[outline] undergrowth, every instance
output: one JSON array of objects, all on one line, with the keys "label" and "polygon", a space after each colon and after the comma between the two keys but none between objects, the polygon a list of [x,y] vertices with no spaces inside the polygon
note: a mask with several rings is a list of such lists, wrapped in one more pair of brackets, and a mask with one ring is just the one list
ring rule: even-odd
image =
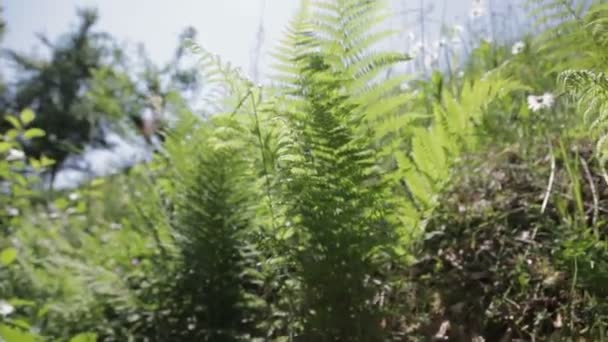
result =
[{"label": "undergrowth", "polygon": [[606,5],[600,1],[590,6],[568,1],[529,1],[529,9],[543,29],[518,43],[518,49],[483,41],[461,66],[462,75],[437,71],[419,78],[392,72],[412,58],[398,50],[382,50],[382,41],[393,34],[381,25],[391,13],[382,1],[328,0],[304,2],[274,53],[274,74],[268,86],[257,86],[238,71],[191,40],[185,45],[198,60],[206,85],[204,114],[193,112],[178,95],[165,99],[173,120],[162,131],[164,142],[150,162],[66,193],[39,190],[18,172],[29,166],[43,170],[53,163],[46,158],[26,160],[19,151],[20,140],[41,138],[45,131],[30,127],[35,114],[27,111],[7,119],[13,127],[2,137],[0,171],[8,190],[1,193],[0,336],[7,340],[142,341],[416,341],[605,340],[608,315],[606,283],[608,279],[606,228],[608,205],[608,176],[605,170],[606,113],[605,40]]}]

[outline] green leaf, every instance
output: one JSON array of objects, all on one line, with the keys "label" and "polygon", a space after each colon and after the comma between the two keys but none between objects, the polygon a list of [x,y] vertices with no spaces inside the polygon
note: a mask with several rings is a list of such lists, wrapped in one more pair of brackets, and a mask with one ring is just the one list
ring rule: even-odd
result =
[{"label": "green leaf", "polygon": [[287,240],[292,237],[295,233],[295,229],[292,227],[290,227],[285,230],[283,230],[278,234],[278,238],[281,240]]},{"label": "green leaf", "polygon": [[45,136],[45,131],[39,128],[30,128],[23,134],[24,138],[29,139],[38,138],[36,137],[41,137]]},{"label": "green leaf", "polygon": [[6,115],[8,116],[5,116],[5,120],[9,122],[13,127],[17,129],[21,129],[21,125],[19,121],[16,117],[10,115]]},{"label": "green leaf", "polygon": [[17,255],[17,251],[14,247],[10,247],[5,249],[0,253],[0,263],[1,263],[6,266],[10,265],[12,263],[16,260]]},{"label": "green leaf", "polygon": [[93,342],[97,341],[97,334],[88,332],[90,333],[81,333],[75,336],[70,339],[70,342]]},{"label": "green leaf", "polygon": [[7,142],[0,142],[0,153],[8,151],[13,145],[11,143]]},{"label": "green leaf", "polygon": [[35,306],[36,303],[33,301],[24,299],[16,298],[12,298],[8,300],[9,303],[15,307],[30,306],[30,307]]},{"label": "green leaf", "polygon": [[90,186],[92,187],[96,187],[100,186],[104,184],[104,179],[100,178],[96,178],[90,182]]},{"label": "green leaf", "polygon": [[21,121],[24,125],[28,125],[30,123],[35,119],[35,115],[33,111],[32,110],[28,108],[28,109],[23,110],[20,115],[20,119]]},{"label": "green leaf", "polygon": [[16,329],[4,324],[0,324],[0,336],[6,341],[32,342],[41,341],[36,336],[30,333]]}]

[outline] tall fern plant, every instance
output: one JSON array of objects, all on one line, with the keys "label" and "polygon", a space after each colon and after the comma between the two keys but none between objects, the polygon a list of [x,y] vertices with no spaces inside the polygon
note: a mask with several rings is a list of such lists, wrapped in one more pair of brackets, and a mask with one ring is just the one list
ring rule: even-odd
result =
[{"label": "tall fern plant", "polygon": [[181,148],[179,152],[174,149],[172,156],[181,160],[174,163],[178,166],[173,176],[177,183],[173,225],[180,253],[179,272],[173,287],[173,309],[178,317],[176,333],[182,331],[174,337],[213,341],[234,341],[255,336],[257,319],[255,314],[261,300],[257,295],[256,265],[259,261],[256,246],[252,243],[253,229],[253,194],[250,190],[253,179],[244,141],[237,138],[244,133],[241,126],[229,118],[215,117],[211,126],[193,130],[190,141],[180,141]]},{"label": "tall fern plant", "polygon": [[[378,157],[366,119],[370,109],[368,102],[383,99],[393,88],[388,84],[382,85],[378,80],[381,71],[397,62],[407,60],[407,56],[396,53],[373,53],[370,49],[388,33],[373,31],[384,16],[380,2],[352,1],[320,1],[311,6],[305,1],[302,11],[292,24],[289,35],[277,53],[279,75],[275,79],[283,90],[279,91],[278,120],[285,124],[279,138],[278,169],[281,191],[281,201],[285,207],[284,229],[290,232],[292,247],[290,255],[301,290],[298,314],[302,326],[301,339],[313,341],[369,341],[382,340],[379,310],[373,303],[375,291],[370,280],[378,270],[377,257],[383,249],[391,246],[396,237],[396,228],[391,219],[392,208],[389,189],[378,166]],[[399,106],[393,105],[375,107],[376,112],[392,112]]]},{"label": "tall fern plant", "polygon": [[257,244],[259,233],[256,222],[257,175],[255,171],[256,158],[251,146],[250,119],[243,116],[246,100],[251,94],[251,84],[241,77],[237,70],[225,64],[199,46],[190,42],[190,47],[199,58],[203,74],[207,82],[206,111],[214,114],[208,118],[202,118],[186,111],[179,114],[176,126],[169,130],[163,150],[146,172],[151,180],[147,185],[147,198],[140,198],[147,205],[137,204],[147,210],[138,210],[141,223],[148,226],[153,233],[165,233],[159,240],[158,248],[166,260],[160,260],[168,274],[159,276],[163,282],[154,285],[149,294],[157,296],[153,309],[153,319],[137,324],[138,334],[156,340],[232,341],[253,339],[265,335],[261,314],[266,307],[262,294],[263,278],[259,271],[262,259]]},{"label": "tall fern plant", "polygon": [[[575,43],[578,49],[570,49],[571,45],[564,45],[556,51],[577,50],[576,59],[571,58],[560,65],[561,69],[558,78],[559,82],[575,102],[586,126],[597,140],[596,151],[600,161],[600,165],[605,171],[605,165],[608,158],[608,149],[606,142],[608,135],[608,78],[606,74],[608,70],[608,59],[605,55],[608,51],[608,4],[603,1],[593,1],[588,8],[583,6],[586,2],[582,1],[577,11],[572,10],[572,5],[562,4],[562,10],[568,10],[572,17],[557,28],[567,27],[572,28],[554,39],[557,43],[562,44]],[[604,170],[604,177],[608,183],[608,176]]]}]

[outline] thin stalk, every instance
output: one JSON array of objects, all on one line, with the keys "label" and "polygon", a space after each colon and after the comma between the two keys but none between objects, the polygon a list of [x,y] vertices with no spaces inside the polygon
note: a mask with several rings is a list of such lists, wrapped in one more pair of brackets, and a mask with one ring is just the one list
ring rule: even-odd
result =
[{"label": "thin stalk", "polygon": [[[261,128],[258,114],[257,109],[257,105],[255,99],[251,95],[251,102],[254,116],[255,124],[254,128],[257,139],[260,147],[260,151],[262,160],[265,184],[265,189],[266,195],[268,199],[269,204],[269,209],[271,218],[271,222],[273,230],[276,229],[275,215],[273,205],[271,190],[270,176],[267,167],[267,157],[265,152],[266,148],[261,132]],[[248,94],[252,95],[252,91],[250,89]]]}]

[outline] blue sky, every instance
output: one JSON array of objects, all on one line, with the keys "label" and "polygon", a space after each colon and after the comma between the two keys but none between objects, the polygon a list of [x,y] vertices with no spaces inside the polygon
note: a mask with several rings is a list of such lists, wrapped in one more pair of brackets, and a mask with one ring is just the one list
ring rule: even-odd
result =
[{"label": "blue sky", "polygon": [[[52,41],[78,23],[75,15],[77,7],[97,7],[100,13],[98,28],[111,34],[120,42],[143,43],[152,59],[158,63],[168,61],[176,45],[178,35],[184,27],[191,25],[197,28],[199,43],[208,50],[239,66],[245,71],[250,72],[250,58],[260,20],[263,14],[264,30],[264,42],[261,59],[261,65],[268,65],[267,52],[280,37],[285,26],[298,7],[299,0],[177,0],[173,1],[149,0],[5,0],[1,3],[5,9],[4,15],[8,24],[8,31],[2,43],[4,47],[24,52],[37,51],[43,53],[35,37],[35,33],[45,33]],[[427,8],[434,8],[426,29],[437,30],[438,24],[444,14],[448,22],[462,22],[467,18],[472,0],[390,0],[396,10],[409,10],[400,19],[399,28],[406,30],[410,27],[415,31],[418,26],[415,17],[419,11],[410,11],[423,5]],[[522,0],[481,0],[495,7],[499,7]]]},{"label": "blue sky", "polygon": [[[150,0],[4,0],[2,4],[8,30],[1,46],[22,52],[44,53],[36,37],[36,33],[43,33],[53,41],[77,24],[76,9],[80,7],[96,7],[101,17],[96,29],[109,33],[120,42],[134,46],[138,43],[143,43],[150,57],[157,63],[163,63],[169,60],[175,49],[179,33],[187,26],[194,26],[198,32],[198,43],[211,52],[240,67],[251,76],[251,52],[254,47],[261,19],[264,24],[264,42],[260,61],[262,77],[269,61],[268,52],[281,37],[284,29],[299,5],[299,0],[176,0],[172,1]],[[425,34],[437,36],[440,21],[448,25],[459,24],[465,26],[472,23],[470,18],[471,0],[390,0],[396,13],[401,16],[387,23],[401,33],[390,40],[391,48],[406,52],[420,40],[420,29],[417,18],[420,5],[432,10],[425,27]],[[110,137],[117,147],[113,149],[88,148],[82,156],[73,156],[73,162],[87,164],[95,175],[110,173],[136,161],[149,158],[149,151],[142,147],[142,142],[134,143],[114,134]],[[90,174],[65,167],[57,176],[55,187],[68,188],[90,177]],[[480,0],[496,9],[519,3],[525,0]],[[507,15],[501,17],[511,25],[517,25],[517,21]],[[474,24],[489,23],[490,17],[480,17]],[[3,76],[11,77],[10,69],[4,69]],[[430,47],[433,38],[425,40]]]},{"label": "blue sky", "polygon": [[[173,53],[176,46],[178,34],[187,26],[191,25],[197,29],[199,42],[206,48],[248,71],[250,66],[250,52],[254,44],[261,16],[263,11],[266,48],[281,37],[282,30],[297,8],[298,0],[178,0],[174,1],[124,0],[4,0],[3,4],[8,27],[8,31],[2,44],[5,47],[25,52],[35,51],[38,45],[34,33],[43,33],[53,40],[77,24],[76,7],[97,7],[100,13],[98,29],[108,32],[121,42],[136,43],[143,43],[152,59],[159,63],[167,61]],[[37,48],[41,54],[43,49]]]}]

